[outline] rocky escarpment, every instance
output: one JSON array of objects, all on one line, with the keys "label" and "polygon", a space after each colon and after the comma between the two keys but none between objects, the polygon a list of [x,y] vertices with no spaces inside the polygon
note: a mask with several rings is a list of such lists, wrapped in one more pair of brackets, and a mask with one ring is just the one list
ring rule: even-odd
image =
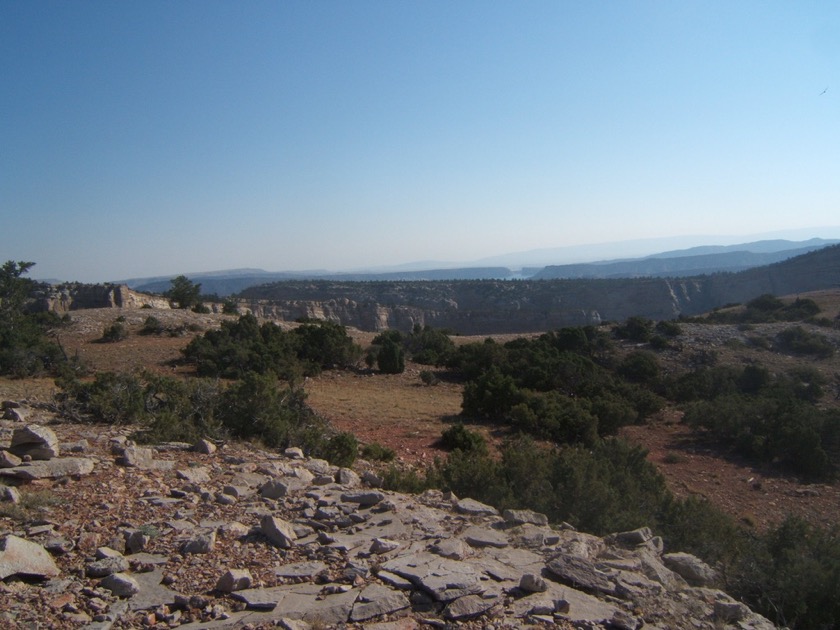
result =
[{"label": "rocky escarpment", "polygon": [[566,628],[773,628],[769,622],[717,589],[717,572],[697,558],[663,549],[662,541],[646,528],[601,538],[549,523],[543,515],[521,509],[500,514],[490,506],[432,490],[416,497],[381,490],[379,477],[363,463],[353,470],[306,458],[297,448],[278,454],[235,444],[162,444],[152,448],[135,446],[116,428],[57,424],[41,410],[6,404],[9,418],[0,425],[0,474],[11,486],[0,486],[6,506],[33,504],[36,497],[49,507],[29,517],[0,518],[0,619],[6,628],[34,624],[52,627],[199,627],[363,627],[394,628],[443,627],[456,622],[466,627],[516,628],[536,624]]},{"label": "rocky escarpment", "polygon": [[836,287],[840,274],[840,246],[833,246],[779,263],[742,272],[685,278],[659,278],[522,281],[386,282],[365,283],[322,281],[277,283],[249,289],[241,293],[242,305],[265,317],[290,320],[300,317],[316,317],[367,330],[397,329],[409,330],[416,324],[447,328],[462,334],[528,333],[568,326],[595,324],[606,320],[619,321],[637,315],[656,320],[670,320],[682,315],[698,315],[728,303],[741,303],[763,294],[785,295]]},{"label": "rocky escarpment", "polygon": [[98,284],[66,283],[68,284],[49,285],[38,290],[34,298],[32,307],[36,310],[64,313],[76,310],[96,308],[140,308],[144,306],[160,309],[170,309],[169,301],[164,297],[135,292],[125,285],[109,284]]}]

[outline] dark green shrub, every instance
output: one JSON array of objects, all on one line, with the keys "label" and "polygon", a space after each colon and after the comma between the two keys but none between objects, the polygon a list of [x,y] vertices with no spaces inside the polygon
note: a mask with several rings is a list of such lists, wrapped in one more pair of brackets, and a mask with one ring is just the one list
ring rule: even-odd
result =
[{"label": "dark green shrub", "polygon": [[293,445],[305,445],[312,448],[311,435],[307,435],[307,428],[316,421],[313,414],[304,404],[305,394],[300,390],[290,388],[280,389],[276,378],[272,373],[260,374],[248,371],[241,380],[224,390],[220,398],[218,417],[226,429],[235,437],[246,439],[257,439],[269,447],[285,448]]},{"label": "dark green shrub", "polygon": [[531,435],[548,439],[560,444],[583,444],[591,447],[598,439],[598,419],[590,413],[588,407],[578,403],[575,399],[556,392],[538,393],[528,392],[523,402],[513,407],[510,413],[511,422],[513,426]]},{"label": "dark green shrub", "polygon": [[656,332],[666,337],[676,337],[682,334],[682,328],[677,322],[671,321],[663,321],[656,322],[655,328]]},{"label": "dark green shrub", "polygon": [[357,439],[352,433],[347,432],[343,432],[335,435],[329,439],[323,449],[323,456],[332,464],[338,466],[347,467],[351,466],[357,457],[359,447]]},{"label": "dark green shrub", "polygon": [[363,445],[361,452],[362,457],[367,460],[389,462],[393,460],[396,456],[395,451],[391,448],[375,442],[374,443]]},{"label": "dark green shrub", "polygon": [[784,307],[784,303],[778,298],[771,294],[764,294],[746,303],[746,309],[766,313],[771,313],[779,310]]},{"label": "dark green shrub", "polygon": [[147,335],[156,334],[160,334],[164,332],[165,328],[161,322],[155,316],[148,316],[144,322],[139,334]]},{"label": "dark green shrub", "polygon": [[398,374],[405,371],[405,353],[401,345],[391,339],[385,339],[377,355],[377,365],[379,370],[384,373],[391,374]]},{"label": "dark green shrub", "polygon": [[436,373],[430,370],[421,370],[419,374],[421,380],[425,385],[430,386],[438,385],[440,382],[440,380]]},{"label": "dark green shrub", "polygon": [[96,421],[111,424],[130,424],[144,422],[147,417],[143,382],[137,377],[133,375],[108,372],[101,372],[96,374],[92,382],[67,382],[67,398],[70,403],[80,405],[80,411]]},{"label": "dark green shrub", "polygon": [[445,365],[455,353],[455,345],[447,331],[433,328],[429,326],[422,327],[418,324],[414,328],[412,332],[403,342],[406,349],[413,360],[418,363],[426,365]]},{"label": "dark green shrub", "polygon": [[112,343],[122,341],[128,337],[128,330],[122,322],[117,321],[105,328],[100,341],[106,343]]},{"label": "dark green shrub", "polygon": [[297,357],[305,364],[305,373],[314,374],[323,369],[334,367],[347,367],[352,365],[362,357],[362,350],[347,333],[346,328],[336,323],[324,321],[307,321],[290,331]]},{"label": "dark green shrub", "polygon": [[230,314],[234,315],[239,314],[239,309],[237,301],[231,298],[224,300],[222,307],[222,314]]},{"label": "dark green shrub", "polygon": [[754,541],[747,553],[742,554],[740,561],[731,572],[732,592],[780,627],[789,627],[795,630],[814,630],[837,627],[840,622],[840,531],[835,527],[828,529],[818,528],[796,518],[788,517],[785,521]]},{"label": "dark green shrub", "polygon": [[649,352],[641,351],[636,351],[631,353],[621,361],[616,370],[623,377],[631,381],[639,383],[649,383],[658,378],[660,371],[659,363],[655,355]]},{"label": "dark green shrub", "polygon": [[628,318],[622,325],[615,327],[615,333],[618,338],[639,342],[647,342],[651,337],[654,325],[651,320],[637,316]]},{"label": "dark green shrub", "polygon": [[463,413],[468,416],[476,417],[499,418],[505,415],[522,400],[522,395],[512,377],[503,375],[501,371],[494,366],[481,376],[467,383],[464,389],[462,405]]},{"label": "dark green shrub", "polygon": [[210,308],[203,303],[199,302],[192,307],[191,311],[198,314],[208,314],[212,312]]},{"label": "dark green shrub", "polygon": [[834,355],[835,349],[831,342],[823,335],[812,333],[799,326],[795,326],[784,330],[777,334],[776,339],[776,348],[782,351],[797,354],[814,355],[820,358],[828,358]]},{"label": "dark green shrub", "polygon": [[487,451],[487,446],[485,438],[479,433],[468,429],[462,424],[458,423],[443,431],[440,441],[441,448],[452,451],[457,449],[466,452],[476,452],[483,453]]}]

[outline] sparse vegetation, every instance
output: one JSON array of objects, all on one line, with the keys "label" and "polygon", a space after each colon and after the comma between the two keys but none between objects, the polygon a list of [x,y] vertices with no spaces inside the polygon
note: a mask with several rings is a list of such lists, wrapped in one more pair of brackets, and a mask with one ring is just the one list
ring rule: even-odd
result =
[{"label": "sparse vegetation", "polygon": [[102,343],[113,343],[121,341],[127,338],[129,335],[128,329],[122,321],[116,321],[105,329],[101,338]]},{"label": "sparse vegetation", "polygon": [[201,284],[193,282],[184,275],[180,275],[170,281],[171,285],[170,289],[164,295],[180,309],[191,309],[200,303]]},{"label": "sparse vegetation", "polygon": [[396,456],[394,449],[383,445],[377,442],[364,445],[361,451],[361,455],[365,460],[384,462],[390,462],[394,460]]}]

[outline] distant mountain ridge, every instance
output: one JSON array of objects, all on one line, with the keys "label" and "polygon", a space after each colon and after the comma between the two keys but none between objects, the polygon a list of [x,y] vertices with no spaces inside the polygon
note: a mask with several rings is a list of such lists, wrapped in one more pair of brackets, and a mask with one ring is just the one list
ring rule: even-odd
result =
[{"label": "distant mountain ridge", "polygon": [[[740,249],[736,246],[723,248],[713,253],[690,255],[683,252],[672,252],[665,254],[658,254],[647,258],[621,261],[609,261],[585,264],[554,266],[547,267],[531,276],[532,279],[585,278],[677,277],[685,277],[724,272],[735,272],[771,264],[820,249],[832,243],[826,242],[801,248],[761,252]],[[693,248],[699,250],[707,250],[713,248]]]},{"label": "distant mountain ridge", "polygon": [[[372,271],[334,272],[323,270],[272,272],[250,268],[182,274],[201,284],[202,293],[224,297],[237,294],[251,287],[279,281],[318,280],[375,282],[380,281],[431,281],[589,278],[682,277],[722,272],[734,272],[777,262],[840,242],[836,240],[813,238],[806,241],[791,241],[778,239],[723,246],[709,245],[669,251],[638,258],[527,268],[516,270],[501,265],[451,267],[421,270],[395,268]],[[172,275],[118,281],[134,290],[149,293],[163,293],[170,288]]]}]

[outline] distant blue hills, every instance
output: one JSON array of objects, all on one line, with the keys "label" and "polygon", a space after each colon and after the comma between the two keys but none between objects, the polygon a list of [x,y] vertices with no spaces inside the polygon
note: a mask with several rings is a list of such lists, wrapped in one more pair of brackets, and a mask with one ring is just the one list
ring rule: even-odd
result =
[{"label": "distant blue hills", "polygon": [[[286,280],[387,281],[434,281],[524,279],[589,279],[696,276],[724,272],[735,272],[775,263],[838,243],[840,240],[813,238],[805,241],[794,241],[777,239],[722,246],[713,245],[661,252],[640,258],[633,258],[514,269],[503,266],[468,266],[419,270],[411,270],[396,268],[354,272],[332,272],[324,270],[273,272],[249,268],[182,274],[199,283],[203,294],[223,297],[238,293],[249,287]],[[146,278],[134,278],[118,282],[138,291],[152,293],[161,293],[169,289],[172,275]]]}]

